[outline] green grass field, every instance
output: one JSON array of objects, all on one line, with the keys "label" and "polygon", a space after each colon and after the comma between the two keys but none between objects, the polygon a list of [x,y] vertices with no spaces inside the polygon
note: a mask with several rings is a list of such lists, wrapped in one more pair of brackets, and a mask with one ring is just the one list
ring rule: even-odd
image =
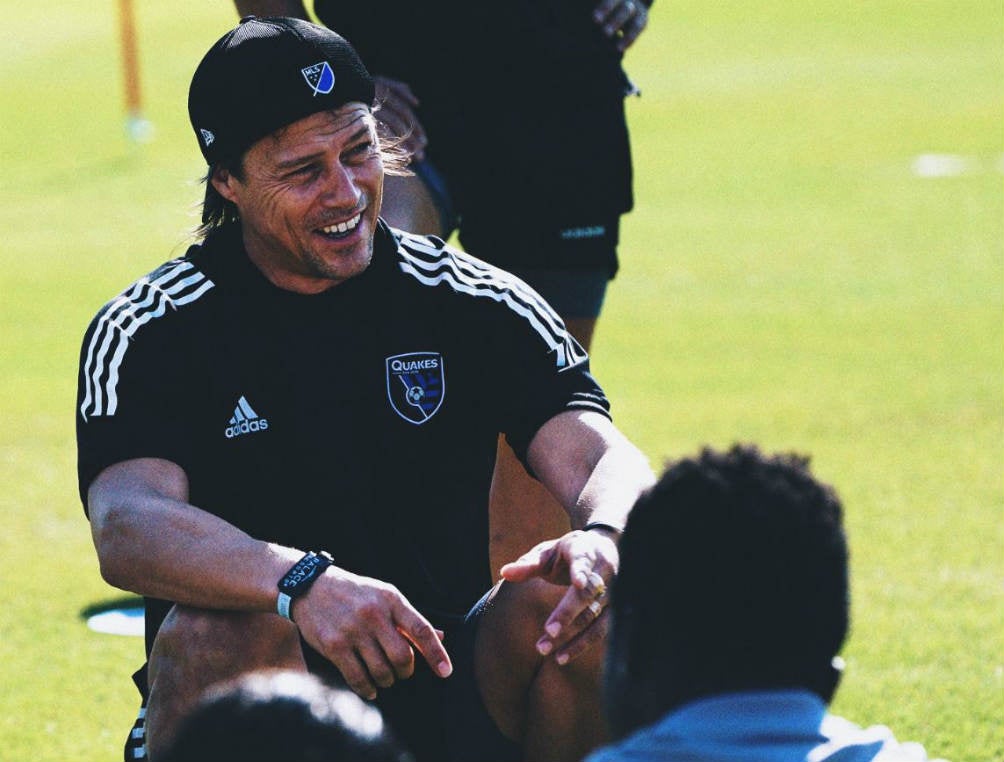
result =
[{"label": "green grass field", "polygon": [[[854,625],[845,653],[849,669],[835,709],[861,724],[881,723],[955,762],[1004,760],[1004,145],[1004,8],[989,0],[721,3],[657,2],[651,27],[629,56],[629,69],[644,95],[629,104],[636,159],[637,208],[624,224],[622,261],[596,341],[594,367],[613,400],[618,423],[654,461],[740,440],[813,454],[816,471],[843,494],[853,552]],[[236,18],[228,2],[137,2],[146,112],[157,128],[153,143],[134,147],[125,140],[114,3],[67,3],[48,8],[0,0],[7,31],[0,55],[0,230],[0,421],[0,508],[7,521],[0,543],[3,590],[0,611],[0,759],[16,761],[114,760],[137,706],[128,675],[143,659],[140,639],[92,634],[80,619],[81,609],[119,594],[102,583],[76,492],[73,405],[79,337],[94,310],[130,280],[183,249],[203,168],[184,107],[190,75],[203,52]],[[958,155],[960,175],[920,178],[913,162],[924,154]]]}]

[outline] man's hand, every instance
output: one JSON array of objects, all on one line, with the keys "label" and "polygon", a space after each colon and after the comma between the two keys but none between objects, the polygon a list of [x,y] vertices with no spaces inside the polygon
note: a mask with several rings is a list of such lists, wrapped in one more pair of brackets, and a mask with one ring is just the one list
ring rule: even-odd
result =
[{"label": "man's hand", "polygon": [[403,82],[382,76],[374,76],[376,91],[376,98],[379,108],[375,114],[378,120],[384,124],[394,136],[402,139],[402,147],[411,154],[416,161],[423,160],[428,142],[426,134],[414,111],[419,104],[419,100],[411,90],[409,85]]},{"label": "man's hand", "polygon": [[350,688],[366,700],[375,698],[378,688],[386,688],[414,673],[416,648],[439,677],[448,677],[452,671],[450,659],[440,640],[441,635],[407,600],[394,586],[375,579],[359,576],[335,567],[329,567],[303,598],[294,601],[291,613],[305,640],[338,668]]},{"label": "man's hand", "polygon": [[568,585],[568,590],[545,622],[543,635],[536,643],[537,651],[545,656],[553,652],[558,664],[565,664],[603,639],[607,628],[606,604],[609,596],[608,588],[616,575],[619,563],[619,556],[615,542],[603,532],[574,530],[557,539],[541,543],[517,560],[502,567],[501,575],[504,580],[518,582],[539,577],[555,584]]},{"label": "man's hand", "polygon": [[647,25],[648,17],[648,6],[640,0],[600,0],[593,10],[593,19],[596,24],[602,27],[605,34],[612,39],[616,39],[618,49],[622,52],[626,51],[636,40]]}]

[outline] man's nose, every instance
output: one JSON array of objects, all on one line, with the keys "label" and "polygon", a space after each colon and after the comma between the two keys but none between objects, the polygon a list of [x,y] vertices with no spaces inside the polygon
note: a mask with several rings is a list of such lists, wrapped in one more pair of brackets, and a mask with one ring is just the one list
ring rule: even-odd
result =
[{"label": "man's nose", "polygon": [[362,192],[354,172],[339,162],[332,165],[327,171],[322,199],[323,203],[328,206],[343,208],[356,208],[362,196]]}]

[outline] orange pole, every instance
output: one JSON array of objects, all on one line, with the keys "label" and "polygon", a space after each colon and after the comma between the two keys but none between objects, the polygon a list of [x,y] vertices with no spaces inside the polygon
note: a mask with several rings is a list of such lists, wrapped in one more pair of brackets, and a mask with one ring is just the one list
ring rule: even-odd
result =
[{"label": "orange pole", "polygon": [[129,116],[138,118],[141,113],[141,97],[135,26],[132,0],[119,0],[120,34],[126,107]]}]

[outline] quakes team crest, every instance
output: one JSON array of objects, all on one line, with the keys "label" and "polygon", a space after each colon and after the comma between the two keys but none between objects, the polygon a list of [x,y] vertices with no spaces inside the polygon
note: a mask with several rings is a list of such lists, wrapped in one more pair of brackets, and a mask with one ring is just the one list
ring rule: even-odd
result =
[{"label": "quakes team crest", "polygon": [[418,425],[425,423],[441,408],[445,394],[445,379],[443,358],[441,354],[432,352],[415,352],[386,357],[386,375],[388,399],[394,411],[400,416],[411,423]]}]

